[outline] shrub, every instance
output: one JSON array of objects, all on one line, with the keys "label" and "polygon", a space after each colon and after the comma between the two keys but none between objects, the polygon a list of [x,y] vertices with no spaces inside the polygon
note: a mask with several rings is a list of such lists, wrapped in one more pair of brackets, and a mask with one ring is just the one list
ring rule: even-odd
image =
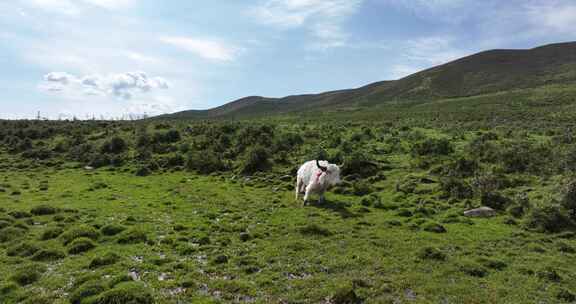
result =
[{"label": "shrub", "polygon": [[483,206],[487,206],[492,208],[496,210],[505,210],[507,206],[511,203],[510,199],[496,192],[486,192],[481,194],[481,203]]},{"label": "shrub", "polygon": [[364,181],[358,181],[352,184],[352,191],[354,195],[361,196],[369,194],[373,192],[374,191],[371,185],[368,183]]},{"label": "shrub", "polygon": [[118,224],[110,224],[101,228],[100,230],[102,233],[103,234],[107,236],[113,236],[118,234],[126,230],[126,226],[125,226]]},{"label": "shrub", "polygon": [[268,150],[261,146],[257,146],[252,148],[248,149],[240,166],[240,170],[242,174],[250,175],[260,171],[264,171],[270,168],[269,158],[269,154]]},{"label": "shrub", "polygon": [[23,229],[14,227],[9,227],[4,229],[0,230],[0,243],[2,243],[9,242],[15,240],[23,238],[21,237],[27,232]]},{"label": "shrub", "polygon": [[102,153],[118,154],[124,152],[127,148],[128,146],[124,139],[120,137],[116,136],[114,136],[103,143],[100,149]]},{"label": "shrub", "polygon": [[63,229],[59,227],[49,227],[45,229],[40,236],[40,240],[47,240],[56,238],[62,234],[63,233]]},{"label": "shrub", "polygon": [[560,205],[554,202],[550,202],[542,206],[537,206],[531,210],[526,220],[525,224],[528,228],[543,232],[549,232],[553,233],[562,231],[573,227],[574,224],[569,217],[567,211]]},{"label": "shrub", "polygon": [[576,301],[576,295],[572,292],[566,289],[562,289],[557,293],[556,297],[557,299],[565,302],[572,303]]},{"label": "shrub", "polygon": [[47,205],[38,205],[40,206],[33,207],[30,212],[32,214],[37,216],[44,215],[49,215],[54,214],[58,212],[58,209],[54,207]]},{"label": "shrub", "polygon": [[561,205],[569,212],[569,216],[574,220],[576,220],[576,180],[573,180],[568,183],[564,188],[563,192],[563,196],[561,200]]},{"label": "shrub", "polygon": [[446,254],[445,254],[437,248],[433,247],[423,247],[418,254],[418,258],[425,260],[434,260],[443,261],[447,259]]},{"label": "shrub", "polygon": [[470,263],[465,263],[460,265],[460,270],[465,273],[471,276],[478,277],[484,277],[488,274],[488,270],[482,266],[475,263],[468,262]]},{"label": "shrub", "polygon": [[32,255],[41,249],[35,244],[27,242],[25,242],[8,248],[6,252],[7,256],[12,256],[27,257]]},{"label": "shrub", "polygon": [[120,244],[132,244],[146,242],[148,239],[146,232],[137,228],[135,228],[123,232],[119,237],[117,242]]},{"label": "shrub", "polygon": [[358,296],[355,292],[353,287],[351,286],[343,286],[338,288],[334,294],[330,299],[329,303],[340,304],[360,304],[364,302],[364,300]]},{"label": "shrub", "polygon": [[453,177],[446,178],[440,178],[440,189],[442,192],[444,197],[450,198],[461,199],[467,199],[472,198],[474,193],[472,187],[467,183],[461,179]]},{"label": "shrub", "polygon": [[426,222],[422,227],[423,230],[425,231],[437,233],[445,233],[447,232],[445,228],[445,227],[438,223],[434,222]]},{"label": "shrub", "polygon": [[31,259],[35,261],[53,261],[57,260],[62,259],[66,256],[61,250],[55,249],[41,249],[32,256]]},{"label": "shrub", "polygon": [[108,252],[104,254],[105,255],[95,257],[90,263],[89,266],[90,269],[93,269],[114,264],[120,261],[120,256],[117,254],[112,252]]},{"label": "shrub", "polygon": [[42,275],[46,270],[45,266],[37,264],[28,264],[18,268],[15,273],[11,276],[11,280],[17,283],[22,286],[28,285],[33,283],[39,280]]},{"label": "shrub", "polygon": [[454,149],[449,139],[445,138],[438,139],[434,138],[430,138],[425,140],[417,142],[412,146],[411,151],[413,155],[421,156],[430,155],[448,155],[453,153]]},{"label": "shrub", "polygon": [[228,170],[226,165],[223,161],[221,156],[220,158],[215,152],[211,151],[205,151],[201,152],[197,151],[193,151],[188,154],[188,157],[185,164],[187,169],[195,171],[202,174],[209,174],[215,172]]},{"label": "shrub", "polygon": [[[96,296],[107,290],[106,285],[101,281],[89,281],[82,284],[74,290],[70,297],[70,303],[75,304],[79,304],[83,303],[83,300],[92,297]],[[117,302],[120,303],[122,302]]]},{"label": "shrub", "polygon": [[32,216],[31,214],[25,211],[21,211],[17,210],[16,211],[12,211],[8,213],[11,216],[16,219],[28,218]]},{"label": "shrub", "polygon": [[154,303],[154,299],[151,293],[143,284],[135,282],[122,282],[114,287],[113,289],[104,292],[100,294],[97,298],[96,303],[101,304],[115,304],[119,303],[128,304],[150,304]]},{"label": "shrub", "polygon": [[479,167],[478,161],[474,160],[470,160],[463,158],[458,158],[458,159],[448,164],[444,168],[443,173],[448,176],[457,177],[470,177],[474,175],[477,171]]},{"label": "shrub", "polygon": [[350,154],[344,157],[344,162],[341,168],[342,175],[351,175],[355,174],[361,177],[369,177],[375,175],[379,172],[378,166],[374,159],[364,152],[355,151]]},{"label": "shrub", "polygon": [[79,254],[90,250],[96,247],[96,245],[92,240],[88,238],[82,237],[83,238],[78,238],[71,242],[69,246],[68,247],[68,253],[73,254]]},{"label": "shrub", "polygon": [[328,236],[332,235],[332,232],[327,229],[316,224],[309,224],[307,225],[299,228],[300,233],[307,235],[324,236]]},{"label": "shrub", "polygon": [[67,245],[74,240],[80,238],[88,238],[92,240],[97,240],[99,237],[99,232],[90,226],[84,225],[80,225],[72,228],[63,233],[60,237],[65,245]]}]

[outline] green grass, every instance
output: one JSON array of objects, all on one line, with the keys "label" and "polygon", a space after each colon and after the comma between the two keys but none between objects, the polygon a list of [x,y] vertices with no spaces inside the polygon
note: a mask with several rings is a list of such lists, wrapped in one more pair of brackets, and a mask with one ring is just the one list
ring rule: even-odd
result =
[{"label": "green grass", "polygon": [[[382,190],[375,192],[379,203],[361,196],[329,194],[326,204],[303,207],[294,200],[292,191],[273,191],[273,186],[262,182],[246,185],[228,175],[206,176],[177,172],[140,177],[118,171],[69,169],[59,170],[46,169],[3,172],[13,187],[30,186],[19,195],[0,194],[7,227],[0,229],[0,273],[15,273],[0,281],[1,291],[6,303],[16,303],[30,297],[28,292],[41,287],[44,297],[56,303],[82,302],[117,303],[124,301],[174,303],[181,301],[232,302],[239,299],[264,303],[283,301],[317,303],[327,299],[362,299],[369,304],[411,300],[417,303],[437,303],[443,301],[458,303],[528,303],[569,298],[576,288],[576,273],[573,263],[576,240],[572,238],[557,240],[555,235],[528,232],[518,226],[503,224],[504,217],[441,222],[449,214],[458,219],[465,206],[461,203],[450,204],[436,197],[436,190],[429,194],[397,193],[395,185],[412,170],[399,155],[388,159],[393,168],[386,173],[387,178],[375,184]],[[27,229],[13,228],[21,214],[48,202],[60,212],[32,212]],[[422,198],[428,199],[427,208],[437,211],[428,214],[419,210]],[[41,180],[48,180],[49,190],[40,191],[34,186]],[[94,190],[95,183],[109,185]],[[544,250],[530,251],[533,246],[540,246]],[[408,214],[398,210],[412,210]]]}]

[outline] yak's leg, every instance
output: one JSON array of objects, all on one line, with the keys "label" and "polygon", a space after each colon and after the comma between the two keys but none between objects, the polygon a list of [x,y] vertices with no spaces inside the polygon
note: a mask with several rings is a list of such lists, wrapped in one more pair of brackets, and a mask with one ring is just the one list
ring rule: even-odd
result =
[{"label": "yak's leg", "polygon": [[308,200],[310,195],[312,191],[312,188],[310,184],[306,186],[304,198],[304,205],[305,207],[308,203]]},{"label": "yak's leg", "polygon": [[323,204],[325,201],[324,191],[323,193],[322,191],[319,197],[319,204]]},{"label": "yak's leg", "polygon": [[300,177],[297,177],[297,180],[295,190],[295,200],[298,201],[302,186],[302,181]]}]

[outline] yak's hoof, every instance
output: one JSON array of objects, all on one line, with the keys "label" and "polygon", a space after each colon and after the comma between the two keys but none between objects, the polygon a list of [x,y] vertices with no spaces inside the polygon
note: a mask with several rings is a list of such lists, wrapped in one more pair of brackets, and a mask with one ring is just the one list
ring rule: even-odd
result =
[{"label": "yak's hoof", "polygon": [[303,206],[306,206],[310,203],[308,201],[304,201],[303,204]]}]

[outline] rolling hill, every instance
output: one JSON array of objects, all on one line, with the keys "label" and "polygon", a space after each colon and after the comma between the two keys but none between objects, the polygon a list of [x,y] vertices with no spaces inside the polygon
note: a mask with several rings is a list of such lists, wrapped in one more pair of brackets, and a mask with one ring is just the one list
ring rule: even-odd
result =
[{"label": "rolling hill", "polygon": [[269,98],[257,96],[246,97],[209,110],[193,110],[158,116],[167,119],[204,119],[253,117],[292,113],[308,112],[327,108],[345,110],[350,109],[361,110],[380,105],[405,103],[417,101],[421,103],[498,93],[508,91],[537,88],[549,85],[557,85],[576,84],[576,42],[568,42],[548,45],[525,50],[491,50],[482,52],[413,74],[399,80],[376,82],[359,88],[304,95],[296,95],[279,98]]}]

